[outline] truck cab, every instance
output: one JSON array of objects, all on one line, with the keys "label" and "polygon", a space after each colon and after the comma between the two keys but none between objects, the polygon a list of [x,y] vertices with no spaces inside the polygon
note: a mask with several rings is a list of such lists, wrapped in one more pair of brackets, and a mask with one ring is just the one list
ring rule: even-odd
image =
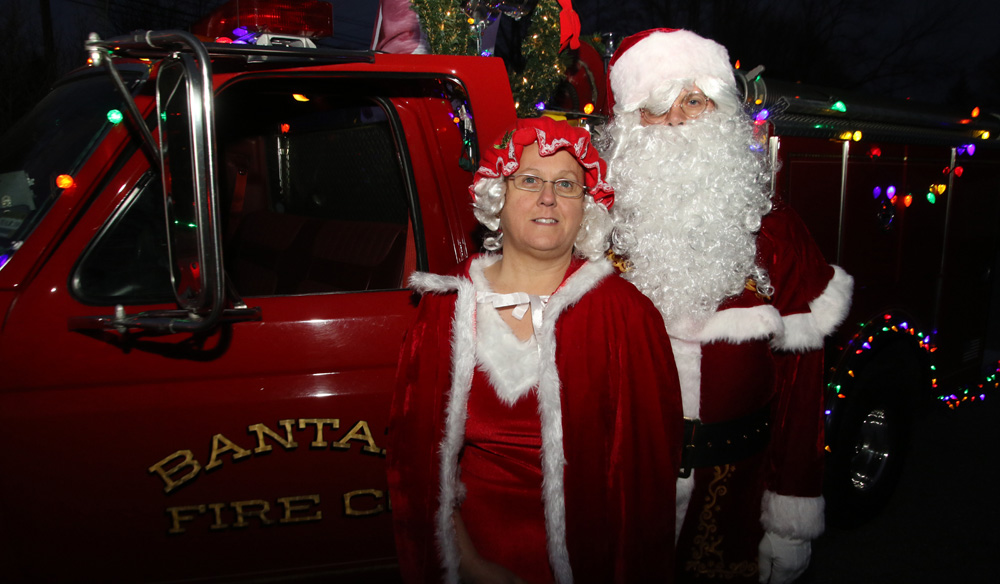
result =
[{"label": "truck cab", "polygon": [[467,191],[481,146],[514,122],[516,111],[500,59],[382,54],[284,45],[239,45],[208,42],[187,33],[170,31],[88,42],[92,65],[69,76],[11,130],[0,149],[0,437],[8,446],[0,455],[0,551],[7,581],[171,581],[315,577],[393,582],[397,577],[384,466],[386,429],[399,345],[416,308],[406,280],[414,270],[448,271],[478,246]]}]

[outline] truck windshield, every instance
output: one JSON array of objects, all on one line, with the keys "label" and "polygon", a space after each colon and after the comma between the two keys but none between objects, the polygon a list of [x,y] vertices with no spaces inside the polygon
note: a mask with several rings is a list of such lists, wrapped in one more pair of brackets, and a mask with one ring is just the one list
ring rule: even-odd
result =
[{"label": "truck windshield", "polygon": [[[4,266],[25,241],[82,166],[105,133],[116,123],[121,123],[125,108],[123,99],[104,70],[92,70],[71,78],[54,89],[29,113],[18,121],[0,140],[0,269]],[[133,88],[145,71],[145,67],[121,71],[124,82]]]}]

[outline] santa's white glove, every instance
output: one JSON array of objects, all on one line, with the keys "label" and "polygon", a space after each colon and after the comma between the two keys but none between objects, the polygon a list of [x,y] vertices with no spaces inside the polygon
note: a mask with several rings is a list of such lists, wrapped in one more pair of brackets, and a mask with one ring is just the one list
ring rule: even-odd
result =
[{"label": "santa's white glove", "polygon": [[811,541],[785,537],[769,531],[764,534],[759,546],[759,582],[767,584],[788,584],[795,581],[806,569],[809,563],[811,555]]}]

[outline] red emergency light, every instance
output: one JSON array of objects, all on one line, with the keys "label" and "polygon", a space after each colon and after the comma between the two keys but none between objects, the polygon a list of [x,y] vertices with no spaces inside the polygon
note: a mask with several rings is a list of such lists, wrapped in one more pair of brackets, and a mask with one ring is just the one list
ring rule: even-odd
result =
[{"label": "red emergency light", "polygon": [[213,13],[192,27],[192,33],[212,40],[223,37],[236,40],[249,34],[264,34],[293,35],[313,38],[333,36],[333,4],[319,0],[230,0]]}]

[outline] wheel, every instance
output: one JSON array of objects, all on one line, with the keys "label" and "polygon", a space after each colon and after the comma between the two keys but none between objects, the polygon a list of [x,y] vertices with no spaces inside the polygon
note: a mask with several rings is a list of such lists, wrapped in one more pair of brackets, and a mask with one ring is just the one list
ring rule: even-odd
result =
[{"label": "wheel", "polygon": [[904,356],[905,352],[886,352],[883,359],[869,364],[859,377],[857,384],[848,395],[846,405],[833,436],[828,436],[830,451],[827,461],[824,492],[827,506],[827,521],[834,526],[853,527],[866,522],[878,514],[887,504],[899,481],[908,451],[913,404],[921,388],[920,364]]}]

